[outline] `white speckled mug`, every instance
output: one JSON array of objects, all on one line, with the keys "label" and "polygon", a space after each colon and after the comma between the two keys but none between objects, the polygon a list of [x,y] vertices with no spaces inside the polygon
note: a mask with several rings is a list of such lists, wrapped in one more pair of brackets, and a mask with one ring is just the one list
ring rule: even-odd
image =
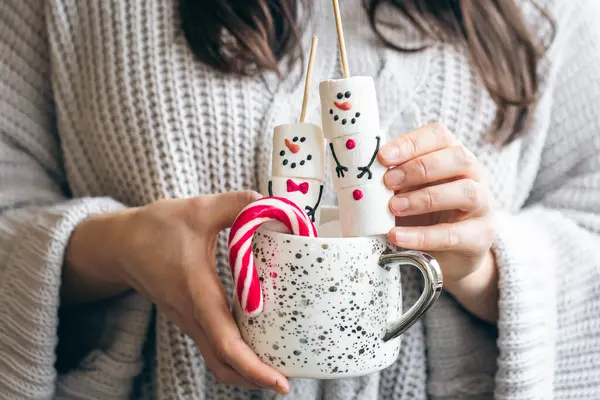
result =
[{"label": "white speckled mug", "polygon": [[[412,251],[403,251],[389,244],[384,237],[341,238],[331,237],[307,238],[273,231],[263,228],[255,234],[253,248],[255,260],[261,282],[264,299],[264,311],[257,316],[249,318],[235,305],[234,313],[243,338],[265,363],[276,368],[290,378],[332,379],[366,375],[385,368],[396,360],[400,349],[400,335],[416,322],[438,298],[442,288],[442,276],[437,262],[428,254]],[[425,284],[424,291],[416,303],[402,315],[400,266],[414,266],[423,273]],[[335,209],[324,210],[323,223],[335,216]]]}]

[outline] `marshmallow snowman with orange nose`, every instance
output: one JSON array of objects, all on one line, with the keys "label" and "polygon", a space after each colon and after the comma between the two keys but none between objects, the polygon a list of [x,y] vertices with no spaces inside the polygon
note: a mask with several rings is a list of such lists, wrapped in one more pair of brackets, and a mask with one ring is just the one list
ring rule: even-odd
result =
[{"label": "marshmallow snowman with orange nose", "polygon": [[395,194],[384,185],[383,178],[387,168],[378,161],[377,154],[384,140],[384,136],[380,131],[379,113],[374,82],[371,77],[356,76],[343,79],[325,81],[320,83],[320,94],[322,113],[322,126],[325,137],[329,142],[333,184],[338,196],[341,232],[343,237],[369,236],[388,233],[395,225],[395,218],[389,209],[389,200]]},{"label": "marshmallow snowman with orange nose", "polygon": [[309,123],[297,123],[276,126],[274,130],[273,141],[272,168],[272,175],[268,183],[268,196],[284,197],[292,201],[299,207],[306,212],[313,222],[318,226],[320,217],[320,203],[322,198],[325,167],[325,141],[320,126]]}]

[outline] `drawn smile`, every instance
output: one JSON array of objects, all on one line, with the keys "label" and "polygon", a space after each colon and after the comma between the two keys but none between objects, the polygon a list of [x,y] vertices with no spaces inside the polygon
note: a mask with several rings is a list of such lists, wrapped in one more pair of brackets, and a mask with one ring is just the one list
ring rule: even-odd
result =
[{"label": "drawn smile", "polygon": [[[349,122],[352,124],[354,124],[358,121],[357,120],[361,115],[361,113],[360,112],[356,112],[353,117],[351,117],[350,121],[347,120],[349,119],[344,118],[341,120],[341,124],[344,125],[345,125]],[[330,115],[333,115],[333,120],[337,122],[338,120],[339,122],[340,118],[337,114],[335,114],[333,109],[330,109]]]}]

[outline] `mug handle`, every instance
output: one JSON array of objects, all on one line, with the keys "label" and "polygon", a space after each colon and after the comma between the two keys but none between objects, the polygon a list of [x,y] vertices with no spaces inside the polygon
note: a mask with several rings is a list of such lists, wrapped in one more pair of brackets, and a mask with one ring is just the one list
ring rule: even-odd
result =
[{"label": "mug handle", "polygon": [[423,291],[419,299],[399,318],[390,324],[383,337],[383,341],[386,342],[399,336],[408,330],[414,323],[420,319],[423,315],[435,302],[438,299],[443,287],[443,276],[439,264],[431,255],[417,251],[403,251],[390,254],[385,254],[380,257],[379,264],[382,266],[392,263],[397,263],[398,267],[409,265],[417,268],[422,274],[425,282]]}]

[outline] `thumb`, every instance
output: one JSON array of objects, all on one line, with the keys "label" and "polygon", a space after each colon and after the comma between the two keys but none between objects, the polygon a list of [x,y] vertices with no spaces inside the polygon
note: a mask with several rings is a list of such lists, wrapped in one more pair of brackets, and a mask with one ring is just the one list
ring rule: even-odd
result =
[{"label": "thumb", "polygon": [[238,191],[228,192],[216,195],[213,196],[212,200],[214,203],[213,211],[217,229],[220,231],[231,226],[238,215],[246,206],[262,197],[259,193],[249,190],[244,191]]}]

